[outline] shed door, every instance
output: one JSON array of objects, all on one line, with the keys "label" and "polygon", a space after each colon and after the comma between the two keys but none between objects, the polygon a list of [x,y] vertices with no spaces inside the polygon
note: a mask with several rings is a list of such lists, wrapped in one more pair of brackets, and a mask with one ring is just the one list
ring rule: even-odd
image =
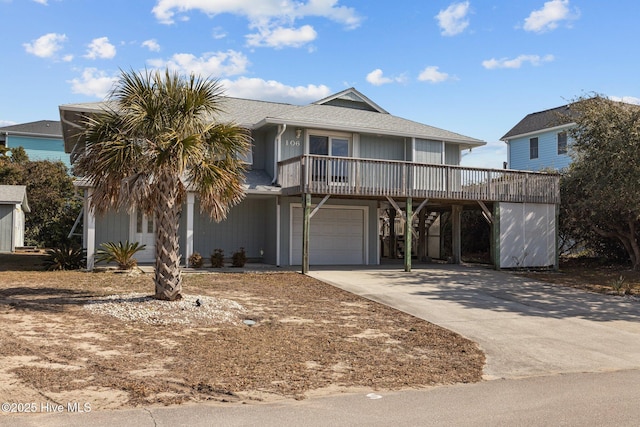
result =
[{"label": "shed door", "polygon": [[13,248],[12,247],[13,225],[13,205],[7,205],[0,205],[0,252],[11,252]]},{"label": "shed door", "polygon": [[[310,220],[310,233],[309,264],[314,265],[360,265],[365,264],[365,210],[361,208],[350,209],[344,208],[321,208]],[[301,265],[302,253],[302,222],[303,216],[301,207],[294,207],[292,211],[292,228],[291,265]]]}]

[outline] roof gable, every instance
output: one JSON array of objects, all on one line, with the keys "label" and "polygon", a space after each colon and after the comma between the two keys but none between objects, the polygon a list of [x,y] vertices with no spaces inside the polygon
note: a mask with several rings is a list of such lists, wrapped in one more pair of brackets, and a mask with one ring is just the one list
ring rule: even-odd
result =
[{"label": "roof gable", "polygon": [[349,108],[388,114],[389,113],[354,88],[350,88],[313,103],[316,105],[330,105],[338,107]]},{"label": "roof gable", "polygon": [[26,212],[30,212],[29,206],[27,201],[26,186],[22,185],[0,185],[0,204],[22,205],[22,209]]}]

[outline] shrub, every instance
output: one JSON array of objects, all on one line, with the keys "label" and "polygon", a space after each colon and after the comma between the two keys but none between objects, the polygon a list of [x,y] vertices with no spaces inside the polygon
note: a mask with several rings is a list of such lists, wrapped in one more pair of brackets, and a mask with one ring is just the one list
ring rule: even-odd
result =
[{"label": "shrub", "polygon": [[131,269],[137,265],[137,260],[133,256],[138,252],[145,249],[146,245],[135,242],[131,243],[127,241],[123,242],[121,241],[117,243],[110,242],[99,245],[102,247],[96,253],[96,262],[116,262],[119,269],[126,270]]},{"label": "shrub", "polygon": [[197,268],[201,268],[203,265],[203,258],[198,252],[194,252],[193,254],[189,256],[188,261],[190,267]]},{"label": "shrub", "polygon": [[222,268],[224,265],[224,254],[223,249],[215,249],[213,254],[212,254],[210,258],[211,262],[211,266],[214,268]]},{"label": "shrub", "polygon": [[242,267],[246,264],[247,259],[245,251],[243,247],[241,247],[238,251],[234,252],[232,256],[232,266],[235,267]]},{"label": "shrub", "polygon": [[50,271],[61,270],[75,270],[83,268],[86,266],[86,251],[81,248],[70,246],[72,245],[64,244],[56,248],[48,249],[46,252],[47,255],[43,263],[46,269]]}]

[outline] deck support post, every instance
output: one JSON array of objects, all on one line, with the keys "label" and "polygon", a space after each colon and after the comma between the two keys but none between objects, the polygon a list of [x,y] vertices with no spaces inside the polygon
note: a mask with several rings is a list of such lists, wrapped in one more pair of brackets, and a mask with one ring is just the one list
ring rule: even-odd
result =
[{"label": "deck support post", "polygon": [[452,264],[461,264],[461,223],[462,205],[452,205],[452,214],[451,218],[452,222]]},{"label": "deck support post", "polygon": [[302,243],[302,274],[307,274],[309,271],[309,248],[310,226],[310,220],[311,194],[305,192],[302,196],[303,222],[302,227],[303,228],[302,233],[303,242]]},{"label": "deck support post", "polygon": [[389,252],[388,257],[391,259],[396,259],[397,257],[396,245],[395,222],[396,212],[395,208],[388,209],[389,225]]},{"label": "deck support post", "polygon": [[408,196],[406,200],[405,215],[405,228],[404,232],[405,238],[404,263],[404,272],[411,272],[411,263],[412,241],[413,237],[412,232],[412,198]]}]

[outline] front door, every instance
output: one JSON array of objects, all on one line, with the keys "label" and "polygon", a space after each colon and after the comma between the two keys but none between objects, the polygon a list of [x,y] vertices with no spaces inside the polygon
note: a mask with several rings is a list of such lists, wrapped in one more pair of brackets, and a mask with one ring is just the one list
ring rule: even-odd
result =
[{"label": "front door", "polygon": [[155,226],[153,218],[137,209],[135,213],[132,217],[132,236],[131,241],[146,245],[145,249],[136,253],[134,256],[138,262],[153,262],[155,258]]}]

